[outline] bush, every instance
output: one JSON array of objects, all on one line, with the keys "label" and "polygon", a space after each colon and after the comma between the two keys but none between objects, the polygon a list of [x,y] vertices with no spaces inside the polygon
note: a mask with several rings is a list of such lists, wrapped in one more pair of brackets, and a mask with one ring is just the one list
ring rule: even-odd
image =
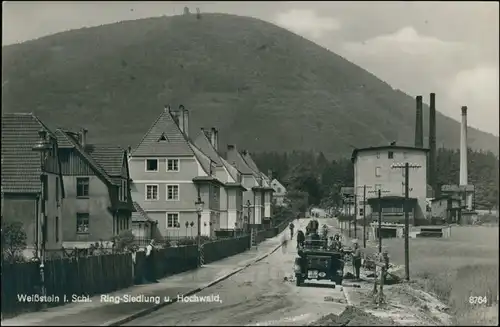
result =
[{"label": "bush", "polygon": [[114,237],[113,239],[114,245],[115,250],[119,252],[126,252],[124,251],[136,252],[139,248],[137,244],[135,242],[135,237],[132,232],[131,230],[125,230],[119,233],[119,235]]},{"label": "bush", "polygon": [[23,250],[25,250],[27,246],[27,237],[25,232],[23,229],[23,224],[20,222],[6,222],[2,221],[1,226],[1,234],[2,256],[2,260],[10,262],[15,262],[24,261]]}]

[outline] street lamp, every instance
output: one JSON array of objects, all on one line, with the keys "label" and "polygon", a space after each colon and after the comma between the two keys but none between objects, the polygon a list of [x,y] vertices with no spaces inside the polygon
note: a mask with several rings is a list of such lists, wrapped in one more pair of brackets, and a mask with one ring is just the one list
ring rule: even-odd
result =
[{"label": "street lamp", "polygon": [[180,224],[181,223],[177,222],[175,224],[176,230],[177,228],[176,239],[177,243],[180,237]]},{"label": "street lamp", "polygon": [[[198,198],[195,204],[197,215],[197,225],[198,229],[197,234],[197,241],[198,253],[201,253],[201,216],[203,209],[204,203],[201,199],[199,195]],[[200,264],[200,261],[197,262]]]},{"label": "street lamp", "polygon": [[247,202],[247,233],[250,229],[250,224],[251,208],[251,203],[248,199]]},{"label": "street lamp", "polygon": [[32,148],[33,151],[39,152],[40,156],[40,164],[41,172],[40,170],[41,192],[41,214],[37,218],[37,236],[38,234],[37,247],[40,241],[40,247],[38,252],[37,250],[37,255],[40,261],[40,279],[41,285],[40,290],[42,298],[45,294],[45,284],[44,267],[46,223],[46,201],[47,197],[46,190],[48,189],[46,186],[46,177],[44,172],[45,168],[45,161],[48,153],[52,148],[52,144],[47,139],[47,132],[43,130],[38,131],[39,139]]},{"label": "street lamp", "polygon": [[188,234],[187,236],[188,232],[189,222],[186,221],[185,223],[186,231],[185,229],[186,235],[186,240],[187,238]]}]

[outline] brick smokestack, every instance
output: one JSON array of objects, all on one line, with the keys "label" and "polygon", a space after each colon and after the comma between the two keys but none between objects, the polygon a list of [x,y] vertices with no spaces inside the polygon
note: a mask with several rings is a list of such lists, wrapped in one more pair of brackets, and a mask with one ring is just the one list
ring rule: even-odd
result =
[{"label": "brick smokestack", "polygon": [[467,142],[467,106],[462,106],[461,111],[461,122],[460,145],[460,165],[459,186],[468,185],[468,174],[467,151],[468,147]]},{"label": "brick smokestack", "polygon": [[421,97],[420,95],[416,97],[416,112],[415,133],[415,147],[418,148],[423,148],[423,106],[422,95]]},{"label": "brick smokestack", "polygon": [[438,189],[436,171],[436,114],[435,97],[435,93],[430,93],[430,104],[429,127],[429,179],[428,184],[433,188],[434,196],[437,197],[440,193]]}]

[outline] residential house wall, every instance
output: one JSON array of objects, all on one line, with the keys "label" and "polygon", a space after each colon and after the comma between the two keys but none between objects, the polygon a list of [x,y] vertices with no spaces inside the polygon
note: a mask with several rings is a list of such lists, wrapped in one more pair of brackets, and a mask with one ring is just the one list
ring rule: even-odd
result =
[{"label": "residential house wall", "polygon": [[274,203],[279,206],[284,206],[285,204],[286,189],[280,182],[275,179],[273,179],[271,183],[271,187],[274,189],[273,198],[273,203]]},{"label": "residential house wall", "polygon": [[[363,213],[363,185],[371,187],[367,189],[366,199],[377,197],[377,189],[384,191],[381,196],[404,196],[405,189],[404,184],[405,179],[404,174],[404,169],[392,169],[391,164],[398,163],[411,162],[409,163],[420,165],[420,169],[410,169],[409,184],[410,189],[409,196],[417,199],[418,204],[414,213],[416,219],[420,219],[425,217],[426,207],[426,194],[427,190],[426,175],[426,165],[427,155],[425,149],[412,148],[408,147],[386,147],[369,149],[359,149],[356,155],[354,165],[354,189],[357,195],[358,206],[357,219],[363,218],[363,214],[369,215],[371,212],[371,207],[366,205],[366,213]],[[392,152],[392,158],[389,157]]]},{"label": "residential house wall", "polygon": [[[2,191],[3,195],[2,208],[2,220],[10,222],[21,222],[27,237],[27,248],[24,254],[31,257],[35,248],[41,249],[42,214],[44,211],[46,228],[45,249],[50,250],[60,249],[62,240],[61,229],[63,224],[61,212],[61,206],[64,195],[64,185],[61,178],[57,139],[53,133],[33,114],[12,113],[2,115]],[[46,157],[43,162],[44,182],[42,185],[41,178],[42,166],[40,154],[31,149],[43,136],[52,149],[46,153]],[[42,210],[42,203],[45,199],[45,211]],[[44,133],[39,135],[40,129]]]},{"label": "residential house wall", "polygon": [[59,151],[64,182],[68,192],[63,208],[65,223],[63,231],[64,246],[69,248],[76,247],[86,247],[96,242],[103,241],[110,247],[113,237],[119,235],[122,231],[132,229],[131,213],[133,209],[130,194],[128,169],[125,150],[119,147],[103,145],[87,145],[86,130],[79,134],[58,129],[56,133],[61,146]]},{"label": "residential house wall", "polygon": [[255,178],[251,175],[244,174],[242,177],[242,182],[243,186],[248,190],[243,193],[243,200],[244,208],[243,215],[248,217],[248,209],[247,205],[250,201],[250,205],[251,211],[249,219],[249,223],[257,224],[259,220],[256,212],[260,210],[260,205],[259,207],[256,201],[258,199],[257,192],[251,189],[257,185]]},{"label": "residential house wall", "polygon": [[[3,219],[8,222],[21,222],[27,237],[27,247],[25,253],[26,257],[31,257],[35,249],[40,246],[41,241],[38,237],[42,231],[42,225],[36,222],[41,222],[42,212],[41,203],[38,196],[34,194],[26,194],[4,193],[3,215]],[[56,250],[61,248],[62,244],[62,229],[63,223],[61,217],[63,217],[61,210],[62,197],[60,193],[58,202],[56,199],[56,183],[59,183],[59,177],[52,174],[47,174],[48,178],[48,197],[45,210],[47,227],[46,230],[46,239],[45,248],[48,250]]]},{"label": "residential house wall", "polygon": [[[192,233],[197,234],[197,215],[195,203],[200,195],[205,204],[202,214],[201,233],[208,236],[211,229],[217,228],[220,214],[220,190],[215,201],[215,190],[211,190],[210,181],[200,182],[200,187],[192,181],[197,177],[209,177],[210,163],[205,167],[207,158],[199,158],[202,154],[191,144],[187,137],[188,116],[186,110],[175,111],[165,108],[146,134],[137,148],[132,151],[129,160],[130,172],[133,180],[132,189],[132,197],[145,211],[151,219],[158,222],[157,226],[160,233],[165,236],[175,237],[188,235]],[[148,160],[156,163],[154,171],[147,171]],[[147,193],[147,189],[154,190],[155,197],[151,198],[151,191]],[[207,226],[212,218],[212,226]],[[168,198],[169,190],[172,198]],[[176,227],[177,222],[181,227]],[[186,229],[186,221],[189,225]],[[193,222],[193,227],[189,226]]]},{"label": "residential house wall", "polygon": [[[196,217],[196,212],[194,204],[197,200],[198,196],[198,191],[196,186],[191,180],[198,175],[199,165],[194,157],[176,157],[132,158],[128,161],[133,180],[132,185],[132,197],[148,214],[152,219],[158,221],[158,228],[161,234],[165,236],[177,236],[186,232],[185,227],[186,222],[197,221],[192,217]],[[145,172],[146,160],[158,160],[158,172]],[[170,160],[177,160],[179,169],[178,172],[167,172],[167,161]],[[171,200],[167,200],[167,191],[169,186],[176,188],[178,193],[177,199]],[[146,198],[147,187],[155,189],[157,193],[156,198]],[[174,226],[177,221],[180,225],[180,231]],[[190,226],[187,231],[192,231]]]}]

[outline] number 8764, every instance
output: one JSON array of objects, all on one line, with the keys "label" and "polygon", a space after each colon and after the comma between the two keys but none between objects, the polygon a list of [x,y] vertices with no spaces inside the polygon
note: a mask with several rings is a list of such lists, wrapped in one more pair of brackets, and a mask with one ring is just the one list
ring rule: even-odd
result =
[{"label": "number 8764", "polygon": [[485,296],[470,296],[468,300],[469,300],[469,304],[475,304],[473,305],[479,304],[479,305],[483,304],[487,304],[487,297]]}]

